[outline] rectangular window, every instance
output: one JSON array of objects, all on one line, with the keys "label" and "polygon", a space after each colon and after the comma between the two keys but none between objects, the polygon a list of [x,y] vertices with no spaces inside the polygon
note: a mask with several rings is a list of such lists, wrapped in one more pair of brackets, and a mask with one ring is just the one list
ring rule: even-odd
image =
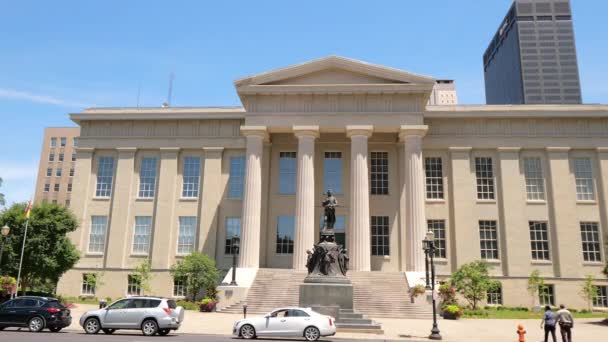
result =
[{"label": "rectangular window", "polygon": [[52,137],[50,140],[50,147],[53,148],[57,147],[57,139],[56,137]]},{"label": "rectangular window", "polygon": [[296,180],[297,156],[296,152],[280,152],[279,161],[279,194],[295,194]]},{"label": "rectangular window", "polygon": [[277,221],[277,229],[276,252],[278,254],[293,254],[294,234],[295,227],[294,216],[278,216]]},{"label": "rectangular window", "polygon": [[59,162],[63,162],[64,160],[64,155],[63,153],[59,153],[58,157]]},{"label": "rectangular window", "polygon": [[584,261],[591,262],[601,262],[601,248],[599,228],[598,223],[594,222],[581,222],[580,225],[582,246]]},{"label": "rectangular window", "polygon": [[59,192],[60,188],[60,184],[54,184],[54,192]]},{"label": "rectangular window", "polygon": [[342,156],[341,152],[325,152],[324,157],[324,191],[331,190],[336,194],[343,194],[342,185]]},{"label": "rectangular window", "polygon": [[49,159],[47,159],[51,162],[53,162],[55,159],[55,155],[54,153],[50,153],[49,155]]},{"label": "rectangular window", "polygon": [[194,157],[190,156],[184,158],[183,180],[182,195],[183,198],[197,198],[199,190],[200,175],[201,159],[198,157]]},{"label": "rectangular window", "polygon": [[74,168],[70,168],[69,172],[69,176],[72,177],[74,176]]},{"label": "rectangular window", "polygon": [[502,286],[500,286],[487,292],[487,304],[492,305],[502,305]]},{"label": "rectangular window", "polygon": [[194,250],[195,238],[196,226],[196,222],[197,218],[193,216],[179,216],[179,228],[178,241],[177,254],[182,255],[191,254]]},{"label": "rectangular window", "polygon": [[56,199],[53,199],[52,202],[52,204],[57,204],[58,203]]},{"label": "rectangular window", "polygon": [[73,147],[78,147],[78,139],[79,138],[75,137],[73,139]]},{"label": "rectangular window", "polygon": [[68,183],[67,188],[67,192],[71,192],[72,190],[72,183]]},{"label": "rectangular window", "polygon": [[425,159],[426,190],[426,199],[443,199],[444,197],[443,179],[442,166],[442,159],[439,157],[430,157]]},{"label": "rectangular window", "polygon": [[68,208],[70,207],[71,201],[68,199],[66,199],[65,202],[65,207]]},{"label": "rectangular window", "polygon": [[390,245],[389,222],[389,216],[371,216],[371,250],[373,256],[390,256]]},{"label": "rectangular window", "polygon": [[96,197],[110,197],[112,189],[114,166],[114,157],[100,157],[98,160],[97,170],[97,174]]},{"label": "rectangular window", "polygon": [[155,194],[156,183],[157,169],[157,158],[143,158],[142,161],[140,171],[139,198],[153,198]]},{"label": "rectangular window", "polygon": [[595,299],[593,301],[593,306],[595,307],[604,308],[608,308],[608,286],[597,286],[597,295]]},{"label": "rectangular window", "polygon": [[542,287],[539,288],[539,301],[541,306],[547,305],[551,306],[555,306],[555,304],[554,285],[551,285],[547,284]]},{"label": "rectangular window", "polygon": [[[233,255],[232,241],[232,237],[240,237],[241,223],[241,217],[227,217],[225,225],[225,250],[224,254],[229,255]],[[238,255],[238,250],[237,253]]]},{"label": "rectangular window", "polygon": [[133,254],[148,254],[149,250],[149,243],[151,234],[152,220],[152,216],[135,216],[135,222],[134,233],[132,251]]},{"label": "rectangular window", "polygon": [[531,157],[529,158],[524,158],[524,170],[526,190],[528,200],[545,200],[545,196],[544,181],[541,163],[541,159],[537,157]]},{"label": "rectangular window", "polygon": [[370,183],[372,195],[389,195],[389,179],[388,152],[371,152],[371,157],[370,162],[371,168],[370,173],[371,183]]},{"label": "rectangular window", "polygon": [[71,154],[71,161],[74,162],[76,161],[76,154],[72,153],[74,154]]},{"label": "rectangular window", "polygon": [[57,168],[56,171],[56,177],[61,177],[62,175],[62,170],[61,168]]},{"label": "rectangular window", "polygon": [[531,249],[531,254],[532,260],[550,260],[549,243],[549,235],[546,221],[545,222],[529,221],[529,226]]},{"label": "rectangular window", "polygon": [[96,275],[94,274],[88,274],[84,273],[82,279],[81,294],[84,295],[95,295],[95,291]]},{"label": "rectangular window", "polygon": [[494,183],[492,163],[492,157],[476,157],[475,160],[476,177],[477,187],[477,198],[484,200],[492,200],[495,198],[494,187]]},{"label": "rectangular window", "polygon": [[50,190],[50,184],[46,183],[48,184],[44,184],[44,192],[49,192]]},{"label": "rectangular window", "polygon": [[128,275],[127,295],[136,296],[137,296],[141,295],[141,282],[139,278],[133,275]]},{"label": "rectangular window", "polygon": [[593,177],[591,160],[588,158],[575,158],[574,161],[574,170],[575,174],[576,188],[577,200],[584,201],[591,201],[595,200],[595,193]]},{"label": "rectangular window", "polygon": [[61,137],[60,140],[60,145],[61,147],[65,147],[66,145],[66,137]]},{"label": "rectangular window", "polygon": [[427,220],[427,230],[434,232],[434,244],[436,248],[435,253],[435,258],[447,258],[446,247],[446,237],[445,220]]},{"label": "rectangular window", "polygon": [[52,176],[52,172],[54,170],[51,168],[47,168],[46,175],[48,177]]},{"label": "rectangular window", "polygon": [[183,279],[174,279],[173,286],[173,297],[185,297],[186,295],[186,290],[185,283]]},{"label": "rectangular window", "polygon": [[88,251],[92,253],[102,253],[104,252],[106,236],[107,226],[107,216],[91,216],[91,226],[89,238],[89,242]]},{"label": "rectangular window", "polygon": [[499,260],[498,246],[498,242],[497,225],[496,221],[492,220],[479,220],[480,243],[481,259]]},{"label": "rectangular window", "polygon": [[228,197],[230,198],[241,199],[243,195],[243,191],[245,170],[245,159],[244,155],[239,157],[230,157],[230,169],[229,188]]}]

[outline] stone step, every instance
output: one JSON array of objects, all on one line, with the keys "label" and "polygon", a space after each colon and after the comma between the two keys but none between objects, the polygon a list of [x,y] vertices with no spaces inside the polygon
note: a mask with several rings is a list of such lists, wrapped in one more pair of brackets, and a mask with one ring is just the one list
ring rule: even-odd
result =
[{"label": "stone step", "polygon": [[370,325],[374,322],[370,319],[358,318],[344,318],[341,316],[336,322],[336,324],[363,324]]},{"label": "stone step", "polygon": [[362,319],[363,317],[363,315],[359,313],[352,313],[340,312],[339,315],[342,320],[342,318],[347,319]]}]

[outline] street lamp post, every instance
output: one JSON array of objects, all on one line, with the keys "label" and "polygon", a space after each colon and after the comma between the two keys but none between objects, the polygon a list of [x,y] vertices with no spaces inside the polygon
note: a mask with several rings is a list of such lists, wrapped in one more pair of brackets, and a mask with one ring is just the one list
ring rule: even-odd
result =
[{"label": "street lamp post", "polygon": [[429,339],[434,340],[441,340],[442,336],[440,335],[440,331],[437,324],[436,310],[435,287],[435,275],[434,256],[436,249],[434,242],[434,232],[429,230],[426,235],[423,241],[423,247],[425,254],[425,262],[427,266],[426,271],[427,290],[429,287],[429,277],[428,272],[429,258],[430,260],[430,272],[431,270],[430,288],[432,292],[433,320],[433,325]]},{"label": "street lamp post", "polygon": [[233,255],[233,256],[232,279],[230,285],[233,286],[237,286],[236,278],[237,260],[237,256],[239,252],[240,242],[240,238],[237,236],[233,236],[231,239],[231,251]]},{"label": "street lamp post", "polygon": [[2,274],[2,261],[3,253],[5,242],[8,238],[8,234],[10,233],[10,228],[8,225],[4,225],[0,230],[1,235],[0,239],[2,240],[0,246],[0,277]]}]

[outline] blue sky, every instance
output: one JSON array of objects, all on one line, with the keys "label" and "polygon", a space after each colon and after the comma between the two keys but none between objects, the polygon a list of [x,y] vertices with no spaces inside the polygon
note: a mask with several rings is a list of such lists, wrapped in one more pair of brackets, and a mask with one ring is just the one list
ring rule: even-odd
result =
[{"label": "blue sky", "polygon": [[[136,106],[138,87],[141,87],[140,106],[159,106],[166,98],[169,73],[175,74],[172,104],[176,106],[240,105],[232,83],[237,78],[333,54],[385,65],[435,77],[455,79],[460,103],[484,103],[482,54],[510,5],[511,0],[321,1],[119,1],[0,1],[0,137],[0,176],[6,181],[0,191],[5,193],[9,203],[25,200],[33,195],[43,131],[45,126],[72,126],[67,113],[77,112],[88,106]],[[608,103],[608,64],[604,60],[608,53],[608,29],[605,24],[608,0],[572,0],[575,30],[584,101],[588,103]]]}]

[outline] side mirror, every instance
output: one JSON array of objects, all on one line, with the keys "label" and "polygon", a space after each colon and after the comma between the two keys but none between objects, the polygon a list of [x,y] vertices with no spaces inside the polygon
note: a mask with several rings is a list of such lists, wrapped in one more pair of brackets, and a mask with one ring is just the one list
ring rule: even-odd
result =
[{"label": "side mirror", "polygon": [[272,316],[269,314],[267,314],[263,317],[266,319],[270,318]]}]

